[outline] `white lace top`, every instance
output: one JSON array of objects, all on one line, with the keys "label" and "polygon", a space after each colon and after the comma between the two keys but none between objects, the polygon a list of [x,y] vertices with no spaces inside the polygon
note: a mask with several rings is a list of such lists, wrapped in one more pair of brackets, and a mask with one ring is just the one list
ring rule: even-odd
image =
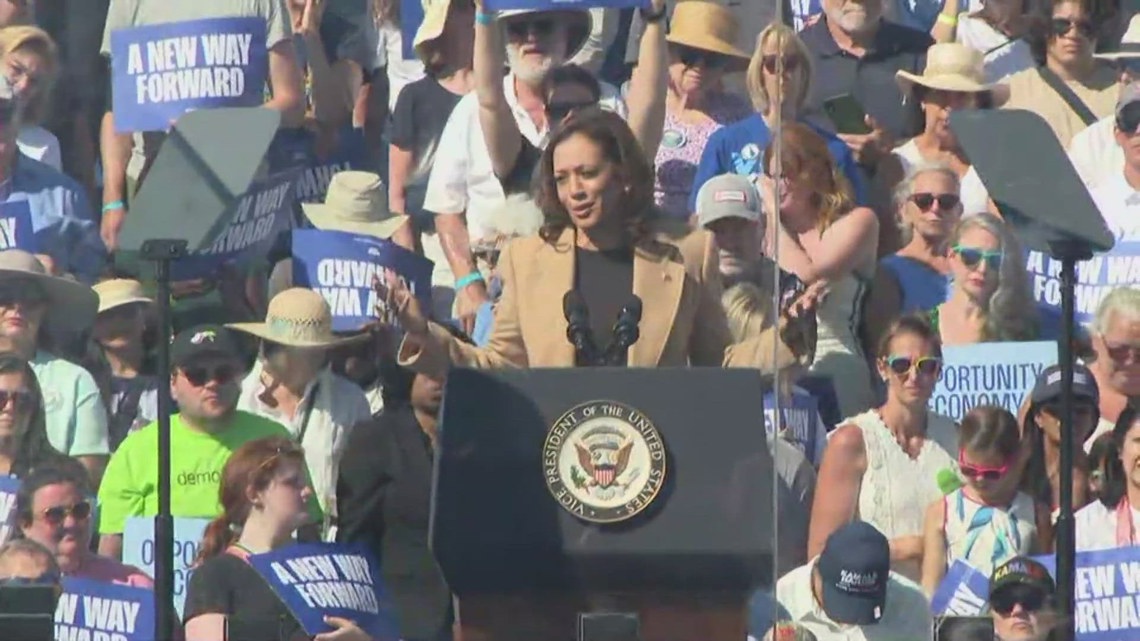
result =
[{"label": "white lace top", "polygon": [[[957,425],[948,417],[933,413],[928,414],[927,436],[917,457],[912,459],[899,444],[876,410],[870,410],[843,421],[858,426],[862,433],[867,455],[867,469],[862,479],[857,506],[857,518],[874,525],[889,539],[922,534],[925,511],[929,505],[943,496],[937,484],[937,474],[944,469],[957,470],[956,456],[949,454],[957,451]],[[920,578],[919,564],[913,563],[891,569],[916,581]]]}]

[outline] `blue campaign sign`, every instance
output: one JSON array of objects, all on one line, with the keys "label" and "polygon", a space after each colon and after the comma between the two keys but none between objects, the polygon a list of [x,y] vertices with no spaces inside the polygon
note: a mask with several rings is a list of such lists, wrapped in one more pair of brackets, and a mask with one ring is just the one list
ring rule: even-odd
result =
[{"label": "blue campaign sign", "polygon": [[295,169],[277,174],[255,184],[223,214],[222,220],[228,221],[204,248],[193,252],[188,256],[173,263],[171,267],[172,280],[177,281],[211,277],[226,263],[243,263],[266,255],[280,234],[292,228],[297,205],[295,197],[299,171]]},{"label": "blue campaign sign", "polygon": [[394,640],[400,637],[394,609],[381,584],[378,563],[363,546],[328,543],[290,545],[268,553],[250,556],[248,560],[286,605],[308,634],[316,635],[333,629],[323,621],[326,616],[342,617],[353,621],[376,641]]},{"label": "blue campaign sign", "polygon": [[18,527],[16,505],[16,497],[21,483],[18,478],[7,475],[0,475],[0,545],[8,541],[16,531]]},{"label": "blue campaign sign", "polygon": [[164,131],[183,114],[192,109],[228,107],[250,107],[262,104],[268,69],[266,22],[257,17],[231,17],[150,25],[118,30],[111,33],[111,53],[113,110],[116,130],[121,133],[140,131]]},{"label": "blue campaign sign", "polygon": [[17,249],[33,252],[37,250],[35,239],[35,231],[32,223],[30,205],[27,200],[17,200],[0,203],[0,250]]},{"label": "blue campaign sign", "polygon": [[487,11],[499,11],[517,9],[554,10],[583,10],[593,8],[629,8],[640,7],[649,8],[652,4],[647,0],[485,0],[484,5]]},{"label": "blue campaign sign", "polygon": [[988,608],[989,577],[983,574],[962,560],[956,560],[951,563],[941,583],[931,598],[931,611],[936,616],[975,616],[985,613]]},{"label": "blue campaign sign", "polygon": [[344,232],[320,230],[294,230],[292,235],[293,271],[294,281],[297,286],[310,288],[322,294],[329,303],[333,316],[333,330],[338,331],[353,331],[374,320],[373,314],[377,301],[372,286],[374,276],[383,278],[388,270],[404,279],[412,293],[418,297],[426,310],[431,308],[431,279],[434,263],[387,240]]},{"label": "blue campaign sign", "polygon": [[367,160],[367,150],[363,131],[348,125],[337,132],[331,148],[322,155],[321,150],[315,148],[313,153],[307,155],[298,183],[297,200],[302,203],[318,203],[323,201],[333,175],[343,171],[363,168]]},{"label": "blue campaign sign", "polygon": [[[806,390],[796,387],[789,397],[780,398],[780,435],[792,442],[805,456],[809,462],[816,465],[820,463],[826,437],[826,430],[820,417],[818,401]],[[776,401],[774,392],[770,391],[764,397],[765,424],[769,435],[775,435],[773,424],[776,411]]]},{"label": "blue campaign sign", "polygon": [[400,0],[400,24],[402,47],[402,57],[406,60],[413,60],[417,58],[414,48],[414,38],[424,18],[423,0]]},{"label": "blue campaign sign", "polygon": [[[181,618],[194,562],[197,557],[201,539],[210,519],[174,517],[174,569],[173,598],[176,610]],[[122,563],[141,569],[150,576],[154,576],[155,562],[154,517],[131,517],[126,520],[123,535]]]},{"label": "blue campaign sign", "polygon": [[[1091,324],[1100,302],[1111,290],[1120,287],[1140,287],[1140,238],[1123,236],[1119,230],[1115,230],[1118,243],[1109,252],[1095,255],[1091,259],[1077,263],[1075,295],[1075,319],[1078,324],[1085,325]],[[1060,273],[1061,263],[1040,252],[1030,251],[1027,258],[1027,267],[1032,292],[1046,327],[1059,326],[1061,301]]]},{"label": "blue campaign sign", "polygon": [[932,410],[958,421],[974,406],[987,404],[1001,406],[1016,416],[1022,402],[1035,383],[1037,375],[1046,367],[1057,362],[1057,347],[1055,342],[1025,342],[983,343],[943,347],[943,366],[941,375],[929,404]]},{"label": "blue campaign sign", "polygon": [[62,580],[63,591],[60,596],[55,614],[55,638],[59,640],[124,641],[148,641],[154,637],[155,600],[153,590],[86,579],[66,577]]}]

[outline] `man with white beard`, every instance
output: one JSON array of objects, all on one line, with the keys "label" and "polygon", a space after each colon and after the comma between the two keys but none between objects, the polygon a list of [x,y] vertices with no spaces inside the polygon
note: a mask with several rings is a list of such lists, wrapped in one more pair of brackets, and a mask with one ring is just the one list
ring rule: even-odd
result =
[{"label": "man with white beard", "polygon": [[[470,332],[477,309],[489,300],[486,284],[469,248],[489,234],[487,218],[505,202],[506,193],[503,182],[509,172],[495,171],[505,164],[513,165],[524,142],[540,151],[545,145],[552,122],[557,125],[547,103],[551,94],[542,87],[549,73],[577,55],[591,31],[592,14],[585,10],[514,10],[491,14],[477,11],[474,65],[477,89],[459,101],[445,126],[428,182],[424,208],[436,214],[435,223],[447,264],[453,273],[458,301],[456,315]],[[631,81],[629,121],[651,158],[664,123],[664,90],[666,83],[664,1],[655,0],[652,8],[643,11],[650,26],[642,42],[642,71]],[[612,86],[600,82],[600,90],[588,101],[627,117],[626,104]],[[510,155],[502,153],[504,139],[514,153],[507,162],[493,162],[489,147],[494,147],[500,160]],[[504,57],[509,73],[500,80],[498,70],[503,68]],[[440,258],[430,256],[440,268]]]}]

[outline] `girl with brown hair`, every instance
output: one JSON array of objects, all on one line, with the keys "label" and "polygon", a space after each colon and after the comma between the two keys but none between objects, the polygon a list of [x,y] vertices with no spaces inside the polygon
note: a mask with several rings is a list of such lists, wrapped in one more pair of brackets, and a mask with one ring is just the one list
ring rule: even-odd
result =
[{"label": "girl with brown hair", "polygon": [[[186,641],[216,641],[233,636],[231,619],[241,619],[242,638],[305,640],[310,639],[299,623],[260,575],[248,564],[248,557],[290,545],[294,531],[307,523],[310,518],[306,506],[312,494],[302,449],[285,437],[268,437],[248,442],[233,453],[223,468],[219,494],[222,513],[209,524],[204,533],[196,568],[189,583],[184,611]],[[351,621],[327,616],[326,621],[336,631],[317,635],[313,641],[370,641],[370,637]]]}]

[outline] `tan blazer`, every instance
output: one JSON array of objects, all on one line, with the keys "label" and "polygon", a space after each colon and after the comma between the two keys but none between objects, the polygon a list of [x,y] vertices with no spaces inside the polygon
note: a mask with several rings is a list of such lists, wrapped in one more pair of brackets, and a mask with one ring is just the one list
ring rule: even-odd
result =
[{"label": "tan blazer", "polygon": [[[773,372],[773,350],[779,334],[775,328],[733,346],[720,300],[722,295],[717,254],[710,233],[685,229],[679,232],[661,231],[634,250],[633,293],[641,299],[643,307],[639,340],[628,349],[628,367],[725,366],[758,368],[767,372]],[[575,230],[570,227],[553,245],[536,236],[514,239],[503,249],[498,266],[503,292],[495,310],[494,324],[488,344],[480,349],[457,340],[441,327],[430,326],[433,339],[420,346],[406,339],[399,352],[399,363],[426,374],[440,374],[451,364],[475,368],[520,367],[575,367],[575,349],[567,338],[568,325],[562,309],[563,294],[574,286]],[[781,368],[797,362],[790,348],[781,341],[776,361]]]}]

